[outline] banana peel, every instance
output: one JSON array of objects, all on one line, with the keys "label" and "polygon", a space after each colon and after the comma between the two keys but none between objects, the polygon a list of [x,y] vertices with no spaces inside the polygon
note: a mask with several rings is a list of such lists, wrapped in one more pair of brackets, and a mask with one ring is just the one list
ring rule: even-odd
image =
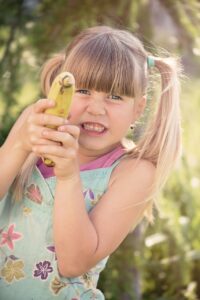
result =
[{"label": "banana peel", "polygon": [[[55,115],[63,118],[67,118],[69,111],[72,99],[75,89],[75,80],[72,74],[68,72],[62,72],[55,78],[52,84],[48,94],[48,99],[53,100],[55,101],[55,105],[53,108],[49,108],[45,110],[45,113],[48,114]],[[47,166],[52,167],[55,165],[53,161],[47,158],[43,158],[43,161]],[[56,129],[56,127],[54,126],[46,126],[50,128]]]}]

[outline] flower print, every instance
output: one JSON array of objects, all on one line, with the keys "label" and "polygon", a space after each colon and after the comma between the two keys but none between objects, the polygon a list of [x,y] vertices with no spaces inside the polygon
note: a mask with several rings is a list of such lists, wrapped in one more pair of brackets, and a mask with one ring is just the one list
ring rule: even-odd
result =
[{"label": "flower print", "polygon": [[89,191],[89,195],[91,200],[94,200],[94,194],[92,190],[90,188]]},{"label": "flower print", "polygon": [[67,286],[67,283],[65,283],[61,281],[56,277],[55,277],[51,283],[51,288],[54,293],[55,294],[57,295],[61,289]]},{"label": "flower print", "polygon": [[25,275],[23,271],[24,264],[22,260],[11,260],[9,259],[6,263],[6,265],[2,268],[1,273],[2,278],[3,278],[9,283],[11,283],[15,278],[15,280],[19,280],[25,277]]},{"label": "flower print", "polygon": [[94,196],[95,198],[93,191],[90,189],[88,189],[84,191],[84,196],[88,195],[90,199],[90,200],[94,200]]},{"label": "flower print", "polygon": [[14,255],[9,255],[8,257],[12,260],[19,260],[17,259],[19,258]]},{"label": "flower print", "polygon": [[52,246],[47,246],[47,249],[51,252],[55,253],[55,246],[51,245]]},{"label": "flower print", "polygon": [[40,190],[38,186],[34,184],[31,184],[27,189],[27,193],[25,194],[30,200],[35,202],[39,204],[43,203],[42,202],[42,195]]},{"label": "flower print", "polygon": [[50,252],[55,253],[55,260],[57,260],[57,257],[55,251],[55,246],[51,245],[49,246],[47,246],[47,248]]},{"label": "flower print", "polygon": [[89,196],[90,200],[93,200],[94,198],[94,194],[92,190],[91,189],[88,189],[84,190],[83,194],[85,199],[86,196]]},{"label": "flower print", "polygon": [[[83,283],[79,281],[79,280],[75,282],[74,280],[74,282],[68,281],[70,282],[65,282],[59,281],[61,280],[57,277],[55,277],[51,282],[51,288],[54,294],[57,295],[59,293],[62,288],[66,288],[70,286],[71,285],[81,285],[82,287]],[[80,300],[80,298],[73,298],[70,300]]]},{"label": "flower print", "polygon": [[91,200],[92,207],[93,206],[95,206],[100,199],[101,197],[101,195],[97,195],[97,197],[96,198]]},{"label": "flower print", "polygon": [[51,263],[48,261],[42,261],[44,262],[40,262],[36,264],[36,268],[37,268],[34,272],[34,277],[41,277],[42,280],[46,280],[49,274],[49,273],[53,272],[53,268],[51,267]]},{"label": "flower print", "polygon": [[14,249],[14,245],[13,241],[16,240],[20,239],[23,236],[20,233],[16,232],[14,232],[14,228],[15,224],[11,224],[9,227],[7,232],[2,232],[2,239],[0,244],[1,246],[5,244],[7,244],[7,246],[11,249],[9,250],[13,250]]},{"label": "flower print", "polygon": [[87,288],[90,288],[88,287],[92,286],[93,282],[92,283],[92,278],[88,272],[85,273],[81,276],[83,281]]},{"label": "flower print", "polygon": [[31,214],[32,210],[31,208],[27,207],[24,206],[23,209],[23,213],[26,217],[27,216],[30,214]]},{"label": "flower print", "polygon": [[94,192],[90,189],[86,189],[86,191],[85,189],[83,193],[84,197],[84,198],[88,197],[92,206],[95,206],[97,202],[98,202],[101,197],[101,195],[97,195],[96,198]]}]

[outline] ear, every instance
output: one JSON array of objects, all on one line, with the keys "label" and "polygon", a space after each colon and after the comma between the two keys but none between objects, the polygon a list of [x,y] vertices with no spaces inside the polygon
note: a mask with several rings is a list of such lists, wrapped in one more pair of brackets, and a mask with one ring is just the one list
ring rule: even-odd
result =
[{"label": "ear", "polygon": [[146,106],[146,95],[145,95],[141,97],[139,101],[135,104],[134,111],[134,121],[136,121],[142,114]]}]

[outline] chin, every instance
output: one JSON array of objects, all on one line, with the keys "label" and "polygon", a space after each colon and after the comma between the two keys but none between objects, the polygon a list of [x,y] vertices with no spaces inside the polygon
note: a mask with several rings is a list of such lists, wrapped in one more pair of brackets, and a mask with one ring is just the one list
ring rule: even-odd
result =
[{"label": "chin", "polygon": [[108,144],[110,145],[99,143],[88,143],[87,145],[83,143],[78,143],[80,144],[80,148],[84,149],[86,152],[96,155],[100,155],[108,152],[114,149],[117,145],[117,144],[112,145]]}]

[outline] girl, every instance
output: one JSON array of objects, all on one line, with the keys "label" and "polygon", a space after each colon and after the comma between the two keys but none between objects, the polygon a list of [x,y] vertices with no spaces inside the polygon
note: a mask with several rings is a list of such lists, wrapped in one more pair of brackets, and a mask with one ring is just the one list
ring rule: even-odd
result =
[{"label": "girl", "polygon": [[[104,26],[86,29],[77,36],[67,48],[66,53],[60,53],[45,64],[41,76],[43,91],[46,96],[52,82],[56,75],[63,71],[69,71],[75,76],[76,90],[72,103],[68,120],[43,113],[47,108],[55,106],[51,99],[41,99],[26,109],[20,116],[0,150],[1,173],[0,195],[2,199],[0,206],[0,299],[14,300],[43,299],[104,299],[102,292],[96,288],[99,274],[104,268],[109,255],[117,248],[127,235],[151,209],[156,194],[165,181],[179,154],[180,144],[179,101],[179,89],[177,69],[175,59],[169,58],[149,57],[140,41],[129,32]],[[122,143],[129,128],[140,116],[146,104],[146,92],[148,81],[148,67],[154,67],[161,74],[162,92],[151,122],[143,136],[134,147],[128,148]],[[49,168],[44,165],[40,157],[47,157],[55,162],[54,168]],[[46,125],[54,125],[58,129],[47,128]]]}]

